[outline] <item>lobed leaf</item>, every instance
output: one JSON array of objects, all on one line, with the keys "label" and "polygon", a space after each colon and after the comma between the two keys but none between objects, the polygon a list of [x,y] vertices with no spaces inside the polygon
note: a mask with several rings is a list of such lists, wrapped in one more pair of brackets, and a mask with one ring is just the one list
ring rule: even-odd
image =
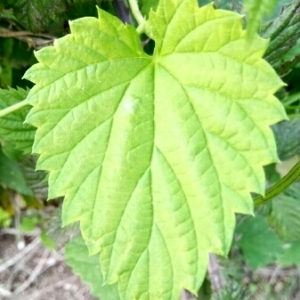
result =
[{"label": "lobed leaf", "polygon": [[256,36],[250,44],[241,25],[242,17],[236,13],[214,9],[212,4],[199,8],[196,0],[161,0],[156,12],[151,11],[145,29],[156,45],[153,57],[144,53],[135,29],[99,9],[99,18],[83,18],[70,23],[71,34],[55,41],[54,47],[48,47],[36,53],[39,63],[26,72],[26,78],[36,83],[27,99],[33,106],[26,120],[37,128],[33,152],[40,154],[38,167],[49,171],[49,198],[65,196],[63,207],[63,221],[66,225],[80,220],[82,234],[91,255],[99,253],[105,284],[117,283],[121,299],[178,299],[183,287],[196,294],[206,272],[209,252],[226,255],[230,246],[235,224],[235,212],[253,214],[253,205],[250,192],[263,193],[265,185],[263,166],[277,160],[276,148],[270,125],[286,118],[283,107],[273,95],[283,84],[273,70],[262,58],[268,44],[266,40]]}]

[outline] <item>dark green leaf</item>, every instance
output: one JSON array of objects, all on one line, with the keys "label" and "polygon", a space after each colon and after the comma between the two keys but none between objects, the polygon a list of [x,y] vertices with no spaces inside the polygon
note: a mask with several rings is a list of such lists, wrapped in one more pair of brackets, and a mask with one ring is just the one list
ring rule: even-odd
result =
[{"label": "dark green leaf", "polygon": [[21,171],[17,163],[17,162],[14,161],[5,156],[1,150],[0,153],[0,182],[1,182],[10,188],[22,194],[28,195],[32,195],[32,191],[30,189],[26,184],[25,180]]},{"label": "dark green leaf", "polygon": [[269,218],[269,222],[274,229],[280,237],[282,239],[285,241],[290,242],[296,241],[300,239],[300,183],[296,182],[281,194],[272,200],[272,210],[271,214]]},{"label": "dark green leaf", "polygon": [[240,249],[245,260],[248,265],[253,269],[265,266],[271,262],[280,254],[281,250],[281,242],[277,236],[268,226],[266,220],[262,217],[248,217],[243,220],[237,227],[236,231],[237,237],[237,244]]},{"label": "dark green leaf", "polygon": [[38,32],[46,30],[52,21],[58,20],[65,11],[65,1],[63,0],[15,0],[13,6],[14,14],[23,26],[27,29],[34,32]]},{"label": "dark green leaf", "polygon": [[273,131],[275,135],[278,155],[281,160],[285,160],[299,153],[300,153],[300,119],[293,119],[288,121],[284,121],[272,126]]}]

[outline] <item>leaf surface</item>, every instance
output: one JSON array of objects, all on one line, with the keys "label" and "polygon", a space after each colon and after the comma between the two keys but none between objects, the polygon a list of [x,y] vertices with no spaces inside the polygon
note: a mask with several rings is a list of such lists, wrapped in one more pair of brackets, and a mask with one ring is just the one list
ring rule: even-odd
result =
[{"label": "leaf surface", "polygon": [[36,52],[39,63],[26,72],[26,78],[36,83],[27,100],[33,105],[27,121],[38,128],[33,151],[40,154],[38,167],[49,171],[49,198],[64,196],[63,221],[66,225],[80,220],[82,234],[92,255],[99,252],[104,279],[107,284],[118,284],[121,299],[178,299],[183,287],[196,294],[206,272],[209,251],[226,255],[230,246],[235,224],[235,212],[253,214],[253,205],[250,192],[263,193],[265,185],[263,165],[277,161],[276,148],[270,125],[285,118],[284,108],[272,94],[283,84],[272,68],[261,58],[267,46],[267,41],[256,36],[250,45],[242,28],[240,15],[228,11],[216,10],[210,5],[199,8],[196,0],[161,0],[156,12],[151,12],[145,29],[156,44],[153,57],[144,53],[135,29],[99,9],[99,19],[85,18],[70,22],[71,34],[55,41],[55,45]]}]

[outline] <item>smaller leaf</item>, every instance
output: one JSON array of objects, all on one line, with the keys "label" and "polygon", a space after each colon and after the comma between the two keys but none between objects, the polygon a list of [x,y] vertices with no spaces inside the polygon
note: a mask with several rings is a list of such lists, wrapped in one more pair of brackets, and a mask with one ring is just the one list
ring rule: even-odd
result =
[{"label": "smaller leaf", "polygon": [[295,155],[300,153],[300,119],[292,119],[292,120],[280,122],[272,126],[276,141],[278,155],[281,160],[285,160],[290,158]]},{"label": "smaller leaf", "polygon": [[265,266],[273,261],[282,251],[281,246],[281,242],[277,236],[268,226],[266,220],[262,217],[248,217],[243,220],[237,227],[236,232],[238,240],[237,245],[241,250],[244,258],[249,267],[253,269]]},{"label": "smaller leaf", "polygon": [[260,25],[265,15],[270,14],[272,13],[274,9],[276,4],[276,0],[245,0],[245,9],[248,15],[248,24],[247,28],[249,37],[250,36],[254,36],[252,35],[256,32]]},{"label": "smaller leaf", "polygon": [[32,191],[31,190],[27,185],[24,178],[22,173],[17,163],[17,162],[14,161],[5,156],[1,150],[0,152],[0,182],[4,183],[6,185],[10,188],[22,194],[28,195],[32,195]]},{"label": "smaller leaf", "polygon": [[54,21],[60,18],[60,17],[65,11],[65,0],[54,0],[50,1],[46,0],[16,0],[13,4],[14,14],[23,26],[27,29],[34,32],[39,32],[48,29],[48,26]]},{"label": "smaller leaf", "polygon": [[288,266],[294,264],[300,264],[300,240],[290,244],[285,245],[285,247],[283,247],[283,253],[279,258],[277,262],[281,265],[286,266]]},{"label": "smaller leaf", "polygon": [[19,165],[24,177],[27,184],[31,189],[36,197],[39,199],[46,199],[48,194],[48,186],[47,179],[48,177],[46,172],[38,170],[36,170],[36,157],[30,156],[28,156],[19,162]]},{"label": "smaller leaf", "polygon": [[34,215],[30,216],[24,217],[21,219],[20,228],[23,232],[29,232],[34,230],[37,226],[40,221],[40,219],[37,215]]},{"label": "smaller leaf", "polygon": [[116,285],[104,285],[104,281],[99,261],[99,255],[89,256],[88,249],[84,241],[81,236],[78,237],[71,242],[70,242],[66,245],[65,252],[66,261],[69,266],[73,269],[73,272],[81,277],[83,281],[87,283],[91,286],[92,292],[95,296],[101,297],[101,299],[106,300],[120,300]]},{"label": "smaller leaf", "polygon": [[271,226],[273,227],[280,238],[287,242],[292,242],[296,241],[300,239],[300,200],[299,195],[300,183],[296,182],[287,189],[281,194],[272,200],[272,211],[270,216],[268,220]]},{"label": "smaller leaf", "polygon": [[47,248],[51,250],[56,250],[57,247],[55,241],[47,234],[45,230],[43,230],[40,235],[41,241],[43,245]]}]

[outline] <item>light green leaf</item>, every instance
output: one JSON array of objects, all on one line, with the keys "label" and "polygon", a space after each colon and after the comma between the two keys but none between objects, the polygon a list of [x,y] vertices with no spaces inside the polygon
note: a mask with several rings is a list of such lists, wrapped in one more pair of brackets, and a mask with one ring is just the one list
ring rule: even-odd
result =
[{"label": "light green leaf", "polygon": [[272,94],[283,85],[273,69],[261,58],[268,45],[266,40],[256,37],[250,44],[242,27],[242,17],[236,13],[214,9],[212,4],[199,9],[196,0],[160,0],[157,12],[150,12],[146,30],[156,43],[154,55],[150,56],[143,52],[139,38],[134,28],[100,10],[99,19],[85,18],[70,22],[71,34],[55,41],[55,45],[36,52],[39,63],[26,72],[26,77],[37,84],[29,94],[28,100],[33,106],[27,121],[38,127],[33,151],[40,154],[38,167],[49,171],[49,198],[64,196],[63,221],[66,225],[80,220],[82,234],[92,255],[100,252],[101,266],[106,284],[118,283],[121,299],[178,299],[183,287],[196,294],[206,272],[209,252],[225,255],[230,247],[235,224],[235,212],[253,214],[253,205],[250,192],[263,193],[265,188],[263,165],[277,161],[276,148],[270,125],[286,117],[282,106]]},{"label": "light green leaf", "polygon": [[282,244],[280,240],[277,236],[268,226],[266,220],[262,217],[258,217],[254,218],[250,217],[245,219],[239,225],[236,230],[237,238],[238,238],[237,245],[241,250],[244,258],[247,264],[253,269],[260,267],[263,267],[275,260],[276,257],[280,254],[282,250],[281,245]]},{"label": "light green leaf", "polygon": [[[30,125],[24,123],[24,121],[30,108],[29,106],[28,106],[14,112],[4,117],[0,117],[0,140],[2,144],[3,150],[5,153],[7,147],[9,153],[13,150],[17,151],[24,155],[31,153],[35,132],[35,128]],[[14,89],[5,90],[0,88],[0,109],[6,108],[23,100],[27,97],[28,92],[20,88],[16,90]]]},{"label": "light green leaf", "polygon": [[89,256],[88,249],[83,239],[80,236],[72,241],[66,244],[65,251],[65,255],[67,264],[72,268],[73,272],[81,277],[84,282],[88,283],[91,287],[92,293],[97,296],[104,300],[119,300],[120,298],[117,290],[117,286],[103,286],[104,282],[102,274],[98,256]]},{"label": "light green leaf", "polygon": [[273,11],[276,5],[277,0],[245,0],[245,8],[246,12],[248,15],[248,22],[247,29],[249,33],[250,37],[251,36],[256,32],[260,25],[265,15],[270,15]]}]

